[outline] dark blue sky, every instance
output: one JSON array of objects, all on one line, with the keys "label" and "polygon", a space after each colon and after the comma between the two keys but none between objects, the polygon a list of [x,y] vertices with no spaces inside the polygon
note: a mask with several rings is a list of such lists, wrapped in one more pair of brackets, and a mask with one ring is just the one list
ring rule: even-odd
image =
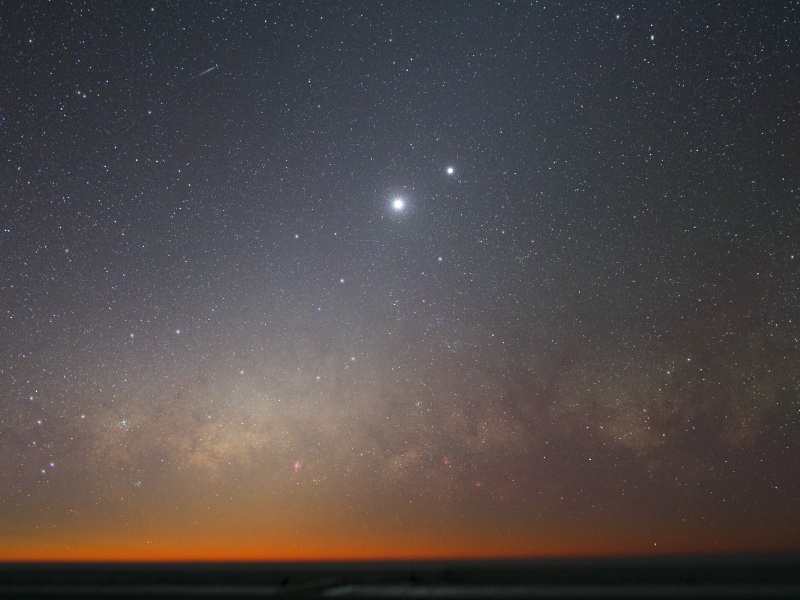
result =
[{"label": "dark blue sky", "polygon": [[797,550],[800,413],[800,245],[800,59],[797,3],[705,2],[360,3],[27,2],[0,5],[0,540],[0,558],[295,558]]}]

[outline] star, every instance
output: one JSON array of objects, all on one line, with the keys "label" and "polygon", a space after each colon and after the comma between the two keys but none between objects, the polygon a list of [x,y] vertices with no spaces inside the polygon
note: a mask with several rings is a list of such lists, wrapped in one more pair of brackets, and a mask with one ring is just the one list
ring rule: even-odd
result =
[{"label": "star", "polygon": [[405,207],[405,202],[402,198],[398,197],[395,197],[392,202],[392,206],[393,210],[398,211],[402,211]]},{"label": "star", "polygon": [[450,166],[451,167],[447,167],[446,171],[448,175],[453,175],[455,171],[454,167]]}]

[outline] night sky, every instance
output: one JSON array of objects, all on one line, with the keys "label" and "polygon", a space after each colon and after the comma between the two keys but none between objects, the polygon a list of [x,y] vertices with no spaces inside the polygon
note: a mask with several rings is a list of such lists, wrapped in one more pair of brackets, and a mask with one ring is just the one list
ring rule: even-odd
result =
[{"label": "night sky", "polygon": [[0,559],[352,559],[760,552],[800,550],[800,8],[799,2],[289,2],[3,2],[0,6]]}]

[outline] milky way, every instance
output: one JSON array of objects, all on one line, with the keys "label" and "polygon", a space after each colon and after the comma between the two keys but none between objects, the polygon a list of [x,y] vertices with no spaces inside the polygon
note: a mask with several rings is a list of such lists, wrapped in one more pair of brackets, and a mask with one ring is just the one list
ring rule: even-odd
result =
[{"label": "milky way", "polygon": [[362,3],[214,4],[31,2],[8,12],[0,43],[0,435],[0,559],[245,559],[527,556],[797,550],[800,537],[800,244],[800,56],[797,3],[697,2],[581,3]]}]

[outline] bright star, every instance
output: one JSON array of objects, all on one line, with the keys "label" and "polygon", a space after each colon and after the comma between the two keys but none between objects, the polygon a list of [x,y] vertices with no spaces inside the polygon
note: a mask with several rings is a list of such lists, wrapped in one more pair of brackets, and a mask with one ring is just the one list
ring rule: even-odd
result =
[{"label": "bright star", "polygon": [[454,173],[454,168],[452,167],[448,167],[446,170],[447,174],[449,175],[453,175]]},{"label": "bright star", "polygon": [[404,209],[405,205],[405,201],[401,198],[395,198],[392,202],[392,208],[396,211],[400,211]]}]

